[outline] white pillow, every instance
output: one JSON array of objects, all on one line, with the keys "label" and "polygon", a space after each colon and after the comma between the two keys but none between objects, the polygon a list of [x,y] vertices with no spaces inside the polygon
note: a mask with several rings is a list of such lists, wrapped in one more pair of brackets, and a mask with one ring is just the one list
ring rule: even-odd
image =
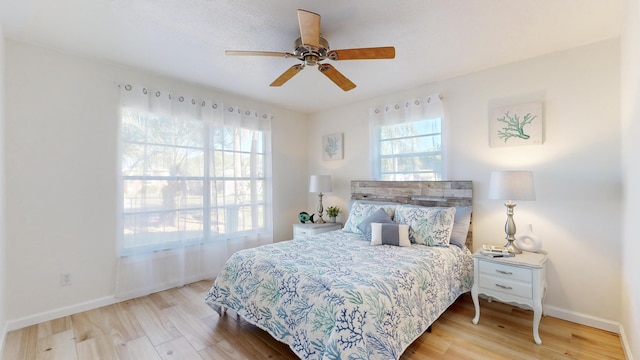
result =
[{"label": "white pillow", "polygon": [[390,245],[406,247],[411,246],[411,243],[409,239],[409,226],[405,224],[377,223],[371,223],[371,245]]}]

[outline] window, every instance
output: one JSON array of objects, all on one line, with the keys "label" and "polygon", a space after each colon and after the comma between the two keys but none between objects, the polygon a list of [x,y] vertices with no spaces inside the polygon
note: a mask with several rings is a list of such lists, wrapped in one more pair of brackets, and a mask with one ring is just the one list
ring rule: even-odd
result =
[{"label": "window", "polygon": [[408,100],[402,103],[387,105],[372,109],[370,116],[371,146],[371,160],[372,178],[376,180],[397,181],[443,180],[442,112],[440,96],[434,95],[423,99],[416,99]]},{"label": "window", "polygon": [[205,121],[198,119],[182,118],[125,108],[122,112],[121,138],[122,142],[123,235],[122,250],[123,255],[174,248],[191,243],[197,243],[238,236],[248,232],[263,230],[267,223],[265,174],[267,133],[235,124],[226,124],[222,121]]},{"label": "window", "polygon": [[380,126],[378,131],[380,155],[380,170],[379,179],[391,181],[414,180],[441,180],[441,165],[442,161],[441,144],[441,119],[437,118],[410,122],[393,125]]}]

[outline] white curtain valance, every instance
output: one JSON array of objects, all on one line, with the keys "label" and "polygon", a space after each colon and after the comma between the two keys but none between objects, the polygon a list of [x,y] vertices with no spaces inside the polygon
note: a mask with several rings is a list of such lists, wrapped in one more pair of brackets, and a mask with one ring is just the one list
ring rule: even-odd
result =
[{"label": "white curtain valance", "polygon": [[442,98],[440,94],[435,94],[426,97],[409,99],[401,102],[379,106],[370,109],[370,119],[371,125],[377,126],[382,125],[390,125],[433,118],[440,118],[442,115]]},{"label": "white curtain valance", "polygon": [[234,105],[226,105],[220,101],[192,97],[184,95],[173,96],[171,92],[164,90],[150,90],[145,87],[135,85],[127,84],[121,86],[121,106],[128,109],[152,112],[158,115],[171,116],[177,118],[185,118],[207,120],[216,119],[220,119],[225,111],[229,115],[239,115],[228,119],[232,124],[247,128],[258,129],[266,127],[274,117],[270,114],[252,110],[243,109]]}]

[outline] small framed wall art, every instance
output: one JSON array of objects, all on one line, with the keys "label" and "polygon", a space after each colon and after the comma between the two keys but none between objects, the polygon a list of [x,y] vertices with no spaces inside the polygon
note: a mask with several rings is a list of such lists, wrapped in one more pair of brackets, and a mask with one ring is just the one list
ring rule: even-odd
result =
[{"label": "small framed wall art", "polygon": [[343,159],[343,133],[336,133],[334,134],[324,135],[322,139],[322,146],[323,160],[339,160]]},{"label": "small framed wall art", "polygon": [[497,107],[490,110],[489,119],[490,143],[490,147],[520,146],[518,145],[540,145],[543,141],[543,105],[541,101],[521,104]]}]

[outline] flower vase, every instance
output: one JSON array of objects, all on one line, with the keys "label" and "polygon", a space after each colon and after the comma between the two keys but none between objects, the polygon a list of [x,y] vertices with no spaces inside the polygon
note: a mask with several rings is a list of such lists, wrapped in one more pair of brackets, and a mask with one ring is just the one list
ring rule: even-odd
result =
[{"label": "flower vase", "polygon": [[336,217],[329,217],[329,222],[331,223],[335,223],[336,221]]},{"label": "flower vase", "polygon": [[532,252],[536,252],[540,251],[542,247],[542,243],[540,238],[534,233],[532,228],[532,224],[527,224],[524,228],[516,237],[515,241],[515,245],[520,249],[524,251]]}]

